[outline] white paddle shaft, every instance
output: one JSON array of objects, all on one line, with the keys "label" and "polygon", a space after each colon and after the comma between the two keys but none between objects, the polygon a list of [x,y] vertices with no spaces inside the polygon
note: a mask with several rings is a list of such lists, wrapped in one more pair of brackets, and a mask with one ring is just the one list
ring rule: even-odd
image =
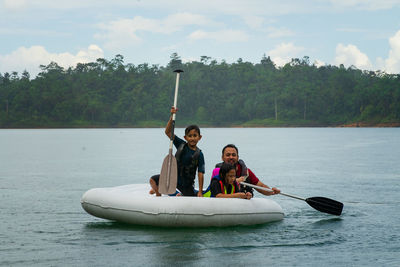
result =
[{"label": "white paddle shaft", "polygon": [[[174,97],[174,104],[173,106],[176,110],[177,106],[177,101],[179,85],[180,73],[180,71],[175,71],[177,75],[176,76],[176,83]],[[169,152],[172,156],[173,143],[173,139],[175,124],[176,113],[175,112],[172,116],[172,119],[173,127],[170,141]]]},{"label": "white paddle shaft", "polygon": [[[247,186],[252,187],[256,189],[263,190],[268,192],[272,192],[274,191],[268,188],[258,186],[244,182],[240,182],[240,184]],[[279,193],[282,195],[305,201],[305,199],[297,196],[287,194],[283,193]]]},{"label": "white paddle shaft", "polygon": [[[179,84],[180,72],[177,72],[176,79],[175,93],[174,96],[174,108],[177,108],[177,100],[178,92]],[[172,117],[173,122],[174,121],[176,116],[175,112]]]}]

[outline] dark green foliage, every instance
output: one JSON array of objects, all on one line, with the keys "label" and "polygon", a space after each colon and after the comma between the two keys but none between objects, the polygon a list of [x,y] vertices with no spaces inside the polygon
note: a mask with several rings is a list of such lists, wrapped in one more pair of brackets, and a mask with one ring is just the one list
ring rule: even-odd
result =
[{"label": "dark green foliage", "polygon": [[179,111],[177,124],[181,126],[190,123],[211,126],[227,126],[238,125],[257,126],[308,125],[312,126],[341,124],[359,121],[375,123],[382,122],[400,122],[400,75],[391,75],[379,72],[363,71],[357,69],[332,66],[317,67],[309,63],[309,58],[295,59],[281,68],[277,68],[269,57],[264,56],[258,64],[245,62],[241,59],[229,65],[224,60],[220,63],[206,56],[202,56],[200,62],[183,63],[175,52],[166,67],[144,64],[136,66],[132,64],[124,64],[123,56],[118,55],[110,61],[99,59],[94,63],[79,64],[74,68],[64,69],[54,62],[46,66],[41,66],[42,72],[33,80],[25,70],[20,77],[16,72],[0,74],[0,127],[154,127],[164,126],[169,116],[169,110],[173,102],[175,79],[174,69],[181,68],[185,71],[181,76],[178,104]]}]

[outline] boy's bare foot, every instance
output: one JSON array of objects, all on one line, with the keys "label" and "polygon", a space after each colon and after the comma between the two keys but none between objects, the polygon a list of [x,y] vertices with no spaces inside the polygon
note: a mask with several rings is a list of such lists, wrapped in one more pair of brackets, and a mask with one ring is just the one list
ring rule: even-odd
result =
[{"label": "boy's bare foot", "polygon": [[156,196],[161,196],[161,194],[157,192],[153,189],[152,188],[149,192],[149,194],[156,194]]}]

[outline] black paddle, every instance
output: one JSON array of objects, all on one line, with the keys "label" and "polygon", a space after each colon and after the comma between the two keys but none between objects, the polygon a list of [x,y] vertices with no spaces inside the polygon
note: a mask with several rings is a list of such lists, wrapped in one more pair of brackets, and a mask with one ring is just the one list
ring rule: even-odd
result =
[{"label": "black paddle", "polygon": [[[177,180],[178,173],[177,170],[177,162],[175,157],[172,153],[173,147],[173,140],[174,136],[175,120],[176,115],[175,112],[172,116],[172,129],[170,139],[169,152],[167,156],[165,157],[163,162],[159,180],[158,191],[162,194],[172,194],[176,192]],[[179,82],[180,73],[184,71],[181,70],[175,70],[176,76],[176,82],[174,98],[174,107],[177,108],[177,101]]]},{"label": "black paddle", "polygon": [[[282,195],[301,200],[305,201],[312,207],[319,211],[330,214],[340,216],[342,212],[343,208],[343,203],[328,198],[322,197],[313,197],[305,199],[300,197],[295,196],[283,193],[279,193]],[[243,182],[241,182],[241,184],[258,189],[271,192],[273,191],[267,188],[258,186]]]}]

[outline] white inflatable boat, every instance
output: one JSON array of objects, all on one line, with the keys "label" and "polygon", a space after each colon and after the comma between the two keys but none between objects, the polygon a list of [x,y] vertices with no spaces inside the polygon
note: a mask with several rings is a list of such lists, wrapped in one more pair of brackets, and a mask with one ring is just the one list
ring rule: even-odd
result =
[{"label": "white inflatable boat", "polygon": [[253,225],[282,220],[284,216],[282,208],[275,202],[268,198],[264,198],[256,197],[249,200],[241,199],[211,198],[185,197],[174,197],[166,196],[158,197],[149,194],[150,186],[147,184],[133,184],[108,188],[97,188],[88,190],[82,197],[81,202],[83,209],[90,214],[97,217],[131,224],[144,225],[174,227],[197,227],[220,226]]}]

